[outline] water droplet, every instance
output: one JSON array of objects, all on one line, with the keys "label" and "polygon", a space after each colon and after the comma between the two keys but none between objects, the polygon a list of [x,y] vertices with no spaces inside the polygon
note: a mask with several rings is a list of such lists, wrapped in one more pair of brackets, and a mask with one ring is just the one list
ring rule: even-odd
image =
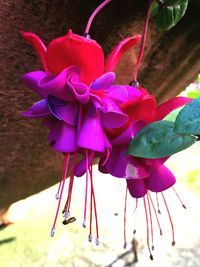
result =
[{"label": "water droplet", "polygon": [[68,211],[64,211],[63,216],[63,218],[68,219],[70,216],[70,212]]},{"label": "water droplet", "polygon": [[59,198],[59,194],[58,192],[55,196],[55,199],[58,200]]},{"label": "water droplet", "polygon": [[53,237],[54,237],[55,233],[55,228],[52,228],[51,231],[50,236]]},{"label": "water droplet", "polygon": [[129,85],[134,87],[137,88],[139,87],[139,83],[136,81],[132,81],[132,83],[131,81]]},{"label": "water droplet", "polygon": [[91,39],[91,36],[87,33],[86,32],[83,36],[87,39]]}]

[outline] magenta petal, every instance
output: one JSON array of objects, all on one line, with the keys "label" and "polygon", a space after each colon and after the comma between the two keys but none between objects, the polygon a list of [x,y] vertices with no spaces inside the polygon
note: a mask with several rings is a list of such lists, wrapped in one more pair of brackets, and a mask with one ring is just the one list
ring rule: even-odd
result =
[{"label": "magenta petal", "polygon": [[[83,159],[78,162],[75,168],[75,176],[79,177],[83,176],[86,171],[86,158],[84,157]],[[89,153],[88,154],[88,168],[92,163],[92,161],[94,157],[95,153],[93,151]]]},{"label": "magenta petal", "polygon": [[147,180],[145,179],[128,179],[126,180],[127,184],[127,185],[129,192],[133,198],[137,198],[144,197],[146,195],[147,191],[147,189],[145,185],[144,180]]},{"label": "magenta petal", "polygon": [[108,88],[114,83],[115,79],[115,73],[111,72],[108,72],[104,74],[99,78],[97,79],[91,84],[91,88],[95,90],[100,90],[104,89],[104,90]]},{"label": "magenta petal", "polygon": [[152,168],[150,172],[149,178],[145,179],[145,183],[148,189],[152,191],[153,192],[161,192],[169,188],[174,185],[176,181],[175,177],[172,173],[166,166],[162,165],[160,167],[156,168]]},{"label": "magenta petal", "polygon": [[150,172],[150,167],[145,164],[144,163],[142,159],[130,156],[128,158],[128,163],[126,167],[126,178],[129,179],[143,179],[148,177]]},{"label": "magenta petal", "polygon": [[133,123],[124,131],[117,137],[111,141],[112,145],[129,145],[129,144],[134,136],[136,136],[139,131],[146,125],[146,123],[142,121],[137,121]]},{"label": "magenta petal", "polygon": [[67,84],[73,94],[75,98],[79,102],[83,104],[86,104],[89,100],[89,87],[85,84],[80,82],[77,78],[78,75],[72,77],[72,78],[67,81]]},{"label": "magenta petal", "polygon": [[144,159],[145,163],[150,166],[153,166],[151,167],[156,168],[165,163],[169,157],[163,157],[165,158],[155,159]]},{"label": "magenta petal", "polygon": [[126,168],[128,161],[127,152],[127,148],[126,146],[120,147],[113,147],[110,153],[110,155],[108,159],[105,164],[106,165],[101,165],[105,162],[105,158],[101,159],[100,163],[99,164],[99,170],[104,173],[110,173],[112,176],[120,178],[126,178]]},{"label": "magenta petal", "polygon": [[79,69],[73,66],[63,70],[63,71],[56,76],[54,75],[49,75],[46,77],[45,77],[38,82],[38,86],[40,89],[42,91],[46,93],[46,95],[51,95],[63,100],[67,101],[71,101],[75,99],[75,98],[72,91],[71,93],[71,89],[67,88],[67,81],[74,75],[78,75],[79,73]]},{"label": "magenta petal", "polygon": [[54,117],[55,117],[60,120],[62,120],[69,124],[70,125],[76,125],[77,121],[78,111],[78,106],[74,103],[67,103],[59,99],[52,96],[48,96],[48,103],[49,109]]},{"label": "magenta petal", "polygon": [[47,93],[38,86],[39,81],[44,78],[48,76],[49,75],[45,72],[41,71],[37,71],[33,72],[27,73],[22,76],[22,78],[25,84],[32,90],[38,94],[42,97],[47,97]]},{"label": "magenta petal", "polygon": [[27,111],[21,113],[21,115],[26,117],[33,118],[42,118],[51,114],[48,107],[47,102],[47,101],[48,100],[45,99],[41,100],[32,105]]},{"label": "magenta petal", "polygon": [[49,143],[54,150],[61,152],[74,152],[76,149],[76,131],[75,127],[70,126],[64,122],[56,121],[55,122],[51,128],[49,133],[48,138]]},{"label": "magenta petal", "polygon": [[77,143],[79,147],[87,149],[94,150],[92,151],[104,152],[106,148],[110,148],[111,146],[104,132],[99,112],[98,113],[97,111],[96,116],[86,116],[83,122],[83,125],[78,135],[78,139]]},{"label": "magenta petal", "polygon": [[121,111],[113,101],[108,98],[105,98],[103,101],[102,119],[103,127],[108,128],[118,128],[124,125],[128,120],[128,115],[127,115]]}]

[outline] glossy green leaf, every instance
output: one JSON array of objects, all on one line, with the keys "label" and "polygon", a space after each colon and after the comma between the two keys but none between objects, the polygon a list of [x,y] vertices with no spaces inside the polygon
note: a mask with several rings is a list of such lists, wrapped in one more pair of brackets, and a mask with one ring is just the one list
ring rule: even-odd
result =
[{"label": "glossy green leaf", "polygon": [[148,158],[160,158],[168,156],[183,150],[189,147],[196,141],[196,137],[188,135],[179,134],[173,131],[174,127],[174,123],[167,121],[158,121],[150,124],[143,128],[138,134],[132,141],[129,147],[128,152],[129,154],[137,157]]},{"label": "glossy green leaf", "polygon": [[199,135],[200,133],[200,98],[196,98],[198,99],[195,99],[184,107],[177,117],[175,123],[174,131],[178,133],[184,134],[188,134]]},{"label": "glossy green leaf", "polygon": [[186,11],[188,5],[188,1],[190,0],[163,0],[163,6],[160,6],[154,1],[151,8],[151,17],[155,16],[156,18],[156,23],[157,27],[161,30],[168,30],[176,25],[179,21],[184,15]]}]

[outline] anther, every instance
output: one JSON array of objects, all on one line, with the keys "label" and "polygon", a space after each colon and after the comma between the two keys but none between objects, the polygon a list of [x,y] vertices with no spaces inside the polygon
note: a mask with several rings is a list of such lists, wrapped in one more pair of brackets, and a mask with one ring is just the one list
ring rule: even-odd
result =
[{"label": "anther", "polygon": [[91,35],[90,37],[89,33],[86,33],[82,36],[85,37],[87,39],[91,39]]},{"label": "anther", "polygon": [[92,236],[93,235],[89,234],[88,239],[89,242],[92,242]]},{"label": "anther", "polygon": [[174,245],[176,244],[174,240],[172,243],[172,246],[176,246]]},{"label": "anther", "polygon": [[161,211],[162,210],[158,209],[158,214],[162,215],[161,214]]},{"label": "anther", "polygon": [[182,207],[185,209],[187,209],[185,205],[183,203]]},{"label": "anther", "polygon": [[55,233],[55,228],[52,228],[51,231],[50,236],[53,237],[54,237]]},{"label": "anther", "polygon": [[150,258],[152,261],[153,259],[153,255],[151,253]]},{"label": "anther", "polygon": [[138,88],[139,86],[139,82],[137,81],[131,81],[129,85],[133,87]]},{"label": "anther", "polygon": [[152,250],[154,251],[154,246],[152,246]]},{"label": "anther", "polygon": [[66,219],[65,220],[64,219],[62,223],[64,224],[62,225],[67,225],[68,224]]},{"label": "anther", "polygon": [[85,228],[86,228],[86,221],[84,220],[82,224],[82,227]]},{"label": "anther", "polygon": [[133,232],[134,236],[136,233],[136,229],[134,229]]},{"label": "anther", "polygon": [[124,244],[123,248],[126,249],[127,245],[127,243],[124,243]]},{"label": "anther", "polygon": [[162,237],[163,233],[162,230],[160,228],[160,234]]},{"label": "anther", "polygon": [[99,246],[100,244],[100,242],[98,238],[96,238],[95,241],[96,246]]}]

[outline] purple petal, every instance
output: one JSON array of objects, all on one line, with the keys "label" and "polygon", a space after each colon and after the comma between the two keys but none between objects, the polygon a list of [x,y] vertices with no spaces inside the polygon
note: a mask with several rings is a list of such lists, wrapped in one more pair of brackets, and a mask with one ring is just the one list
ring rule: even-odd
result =
[{"label": "purple petal", "polygon": [[155,159],[145,159],[145,163],[148,165],[154,167],[152,168],[156,168],[165,163],[166,161],[169,157],[163,157],[165,158]]},{"label": "purple petal", "polygon": [[153,192],[161,192],[169,188],[174,185],[176,181],[175,177],[172,173],[166,166],[162,165],[160,167],[156,168],[152,168],[150,172],[149,178],[145,179],[145,183],[148,189],[152,191]]},{"label": "purple petal", "polygon": [[49,133],[48,138],[49,143],[54,150],[61,152],[73,152],[77,149],[76,144],[76,128],[68,125],[68,124],[65,123],[57,120],[55,120],[55,122],[51,128]]},{"label": "purple petal", "polygon": [[146,125],[143,121],[137,121],[133,123],[128,127],[128,128],[117,137],[111,141],[112,145],[128,145],[131,141],[137,134],[140,130],[142,128]]},{"label": "purple petal", "polygon": [[102,89],[104,90],[108,88],[114,83],[115,79],[115,73],[111,72],[106,72],[108,73],[103,74],[100,78],[96,79],[91,85],[90,87],[95,90],[102,90]]},{"label": "purple petal", "polygon": [[144,197],[146,195],[147,191],[147,189],[145,185],[144,180],[147,180],[145,179],[128,179],[127,181],[126,179],[127,185],[129,192],[133,198],[137,198]]},{"label": "purple petal", "polygon": [[129,179],[143,179],[148,177],[150,172],[150,167],[144,164],[144,162],[139,158],[134,157],[130,156],[128,158],[128,163],[126,167],[126,178]]},{"label": "purple petal", "polygon": [[38,94],[42,97],[44,98],[47,97],[47,93],[41,89],[38,85],[39,81],[44,78],[48,76],[49,75],[45,72],[41,71],[37,71],[33,72],[27,73],[22,76],[22,78],[25,84],[32,90]]},{"label": "purple petal", "polygon": [[126,167],[128,163],[127,151],[127,147],[125,146],[121,147],[113,147],[109,157],[105,164],[105,165],[102,166],[102,164],[105,160],[105,158],[102,158],[99,164],[99,170],[104,173],[110,173],[112,176],[120,178],[126,178]]},{"label": "purple petal", "polygon": [[[83,159],[78,162],[75,168],[75,176],[79,177],[83,176],[86,171],[86,160],[85,156]],[[88,164],[87,168],[88,167],[92,164],[92,161],[94,157],[95,154],[92,150],[88,155]]]},{"label": "purple petal", "polygon": [[21,115],[26,117],[33,118],[42,118],[51,114],[48,107],[47,102],[47,101],[48,100],[45,99],[41,100],[32,105],[27,111],[21,113]]},{"label": "purple petal", "polygon": [[62,120],[69,124],[70,125],[74,126],[77,122],[78,112],[78,106],[74,103],[67,103],[57,98],[52,96],[48,96],[48,103],[49,109],[54,117],[55,117],[60,120]]},{"label": "purple petal", "polygon": [[111,98],[119,105],[131,99],[137,99],[139,100],[141,98],[142,94],[139,90],[131,86],[115,85],[113,86],[111,86],[107,91],[108,96]]},{"label": "purple petal", "polygon": [[111,146],[105,134],[103,129],[99,112],[97,112],[95,116],[90,116],[86,115],[85,120],[84,118],[83,124],[78,135],[78,139],[77,143],[79,147],[92,150],[94,151],[103,152],[107,149],[105,148],[110,148]]},{"label": "purple petal", "polygon": [[103,101],[102,119],[103,127],[108,128],[118,128],[124,125],[128,120],[128,115],[127,115],[120,110],[113,101],[108,98],[105,98]]}]

